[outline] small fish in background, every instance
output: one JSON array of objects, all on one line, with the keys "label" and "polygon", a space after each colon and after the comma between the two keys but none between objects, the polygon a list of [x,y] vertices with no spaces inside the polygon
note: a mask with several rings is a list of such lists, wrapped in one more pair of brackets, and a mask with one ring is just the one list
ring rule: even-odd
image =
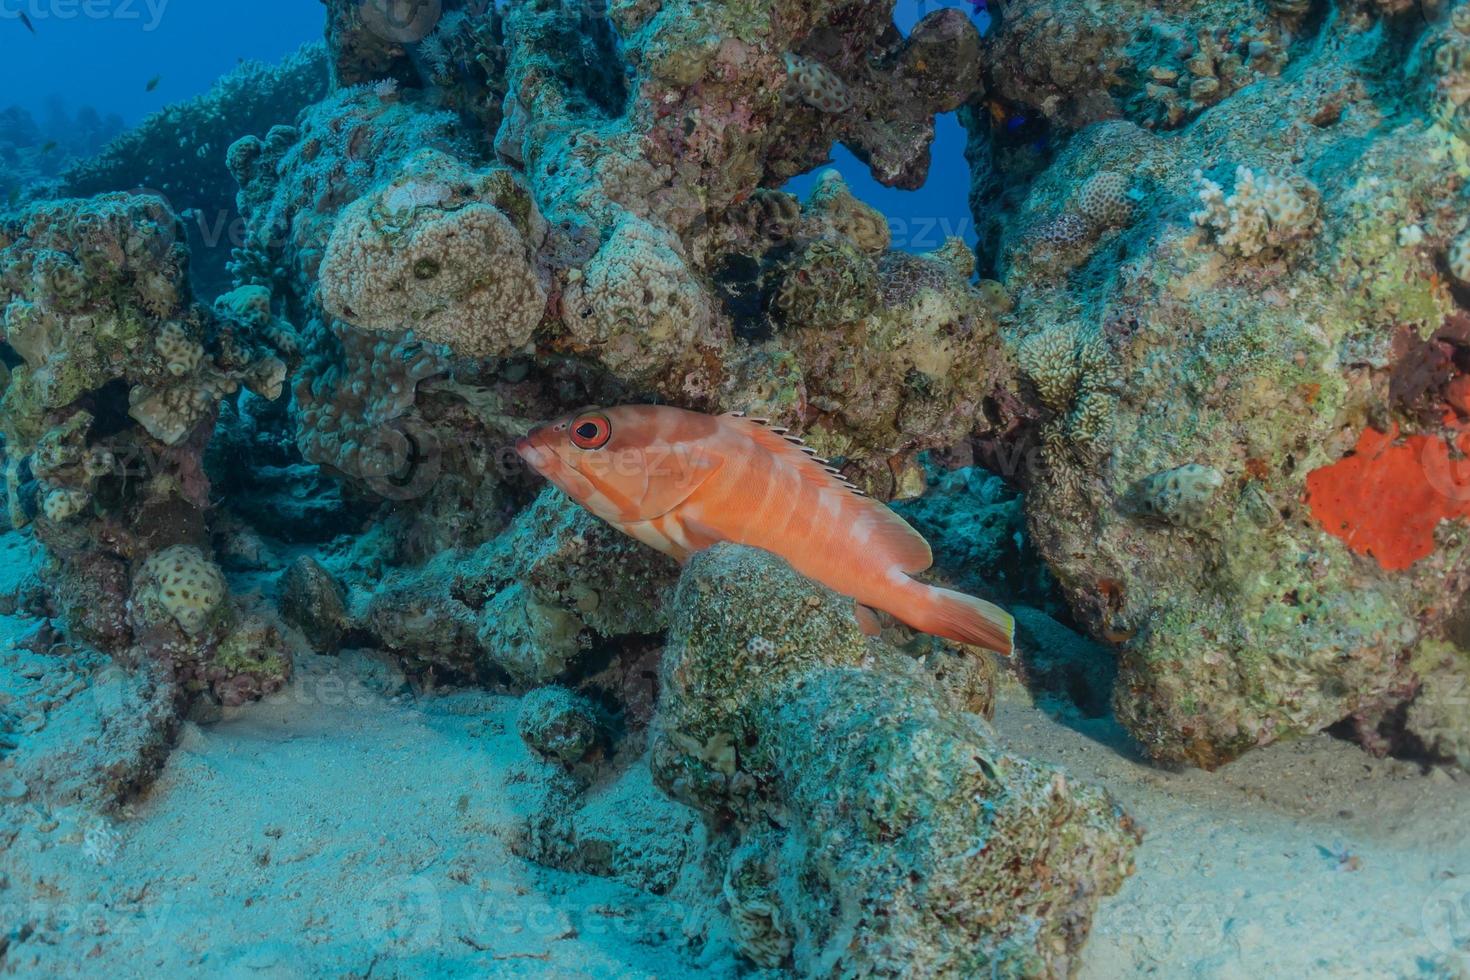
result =
[{"label": "small fish in background", "polygon": [[41,146],[40,151],[42,155],[47,155],[55,151],[58,147],[58,143],[54,140],[49,140]]},{"label": "small fish in background", "polygon": [[161,75],[156,75],[148,81],[145,88],[146,91],[151,93],[157,89],[161,81]]},{"label": "small fish in background", "polygon": [[518,455],[587,510],[627,534],[681,561],[721,541],[755,546],[784,558],[800,573],[854,599],[854,614],[865,633],[879,632],[873,609],[882,609],[919,631],[1008,654],[1012,651],[1013,619],[990,602],[921,582],[911,577],[933,564],[928,542],[890,508],[864,495],[783,428],[736,413],[712,416],[671,407],[634,405],[582,412],[533,429],[515,444]]},{"label": "small fish in background", "polygon": [[29,32],[33,35],[37,34],[35,27],[29,17],[24,11],[19,11],[19,19]]}]

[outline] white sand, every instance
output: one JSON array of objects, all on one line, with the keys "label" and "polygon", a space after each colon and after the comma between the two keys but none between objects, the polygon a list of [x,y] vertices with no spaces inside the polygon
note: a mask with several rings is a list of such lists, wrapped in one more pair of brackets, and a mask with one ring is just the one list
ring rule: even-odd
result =
[{"label": "white sand", "polygon": [[1164,771],[1138,760],[1119,727],[1110,721],[1082,722],[1072,729],[1032,707],[1025,692],[1012,687],[1001,700],[995,723],[1016,752],[1062,765],[1078,778],[1105,784],[1146,829],[1135,873],[1097,917],[1085,957],[1084,977],[1148,976],[1221,978],[1470,976],[1470,777],[1390,759],[1374,759],[1352,745],[1325,735],[1260,749],[1218,772]]},{"label": "white sand", "polygon": [[[515,699],[475,692],[414,697],[390,665],[370,655],[351,652],[340,658],[303,657],[288,692],[204,726],[188,723],[157,785],[121,819],[103,823],[79,806],[0,802],[0,929],[12,936],[0,972],[24,976],[392,977],[407,976],[665,977],[734,974],[727,948],[717,935],[700,963],[691,960],[685,930],[697,931],[709,913],[602,878],[549,870],[513,855],[509,844],[548,800],[549,769],[531,758],[514,730]],[[1079,778],[1106,784],[1148,832],[1133,877],[1100,911],[1085,958],[1085,977],[1372,977],[1470,976],[1470,778],[1380,759],[1325,736],[1261,750],[1218,773],[1165,772],[1139,761],[1112,722],[1061,723],[1033,705],[1023,689],[1006,686],[995,725],[1017,752],[1061,764]],[[17,576],[26,551],[17,535],[0,536],[0,578]],[[615,807],[630,823],[629,837],[661,833],[642,810]],[[12,640],[36,624],[9,616],[0,627]],[[68,718],[66,704],[55,707],[52,731]]]}]

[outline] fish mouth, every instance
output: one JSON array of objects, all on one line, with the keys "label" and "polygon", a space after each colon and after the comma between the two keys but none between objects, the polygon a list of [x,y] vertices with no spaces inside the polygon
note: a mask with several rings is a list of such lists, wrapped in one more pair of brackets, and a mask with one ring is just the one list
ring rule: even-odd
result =
[{"label": "fish mouth", "polygon": [[514,446],[515,451],[526,463],[539,472],[544,472],[546,465],[549,461],[547,451],[535,444],[529,436],[519,438],[515,441]]}]

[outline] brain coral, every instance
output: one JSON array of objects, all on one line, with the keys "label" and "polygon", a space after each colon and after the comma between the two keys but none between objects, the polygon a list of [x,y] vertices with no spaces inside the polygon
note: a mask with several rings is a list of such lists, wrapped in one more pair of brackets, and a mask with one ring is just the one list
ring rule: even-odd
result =
[{"label": "brain coral", "polygon": [[846,86],[832,71],[818,61],[788,53],[783,57],[788,74],[788,95],[821,112],[832,114],[844,112],[852,106],[852,100]]},{"label": "brain coral", "polygon": [[526,194],[518,190],[507,170],[475,174],[438,150],[415,153],[388,185],[348,206],[332,232],[321,268],[321,302],[328,313],[365,329],[395,333],[412,327],[425,340],[445,344],[468,357],[504,356],[528,343],[546,308],[546,295],[532,263],[529,242],[540,230],[540,219]]},{"label": "brain coral", "polygon": [[1223,486],[1224,478],[1219,471],[1211,467],[1198,464],[1186,464],[1148,477],[1141,485],[1141,508],[1145,514],[1178,526],[1189,527],[1197,526],[1203,521],[1208,507],[1216,492]]},{"label": "brain coral", "polygon": [[1126,225],[1133,214],[1133,201],[1129,195],[1129,185],[1126,176],[1113,171],[1100,171],[1087,180],[1078,190],[1075,201],[1077,211],[1093,230],[1098,230]]}]

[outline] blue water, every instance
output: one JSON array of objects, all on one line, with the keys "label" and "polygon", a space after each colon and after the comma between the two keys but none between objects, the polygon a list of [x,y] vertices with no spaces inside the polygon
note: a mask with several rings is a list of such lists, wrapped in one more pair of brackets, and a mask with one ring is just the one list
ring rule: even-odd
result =
[{"label": "blue water", "polygon": [[[88,105],[132,123],[170,103],[201,94],[242,59],[277,61],[306,42],[322,37],[324,8],[313,0],[3,0],[0,4],[0,106],[17,104],[38,117],[56,97],[72,110]],[[28,31],[18,15],[25,11],[36,31]],[[160,80],[152,92],[147,85],[155,77]]]},{"label": "blue water", "polygon": [[[18,105],[40,124],[45,139],[56,138],[58,127],[86,106],[129,125],[173,102],[201,94],[242,59],[276,61],[323,35],[323,7],[311,0],[0,0],[0,110]],[[952,113],[938,119],[930,178],[920,190],[904,191],[881,186],[845,147],[835,146],[833,162],[857,195],[889,216],[895,247],[918,252],[936,249],[951,235],[975,241],[967,200],[969,173],[963,157],[965,135]],[[900,0],[895,9],[896,26],[906,34],[921,16],[945,6],[973,10],[971,0]],[[792,180],[787,189],[805,197],[820,171]],[[22,11],[30,18],[34,34],[19,19]],[[983,28],[989,21],[982,12],[976,19]]]}]

